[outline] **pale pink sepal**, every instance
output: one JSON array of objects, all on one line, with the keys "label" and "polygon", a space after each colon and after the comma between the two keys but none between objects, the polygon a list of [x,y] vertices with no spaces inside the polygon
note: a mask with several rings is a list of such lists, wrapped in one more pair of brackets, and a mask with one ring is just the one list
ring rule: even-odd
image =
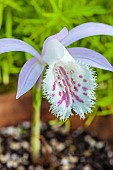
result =
[{"label": "pale pink sepal", "polygon": [[92,22],[88,22],[90,23],[85,23],[75,27],[76,28],[71,29],[66,37],[62,40],[61,39],[61,43],[65,46],[67,46],[71,44],[76,41],[89,36],[100,35],[106,35],[113,36],[113,26],[107,25],[107,24]]},{"label": "pale pink sepal", "polygon": [[104,56],[97,52],[89,49],[80,47],[75,47],[77,48],[69,48],[67,49],[69,53],[74,59],[82,62],[87,65],[92,66],[94,67],[103,69],[108,70],[113,72],[113,67],[107,60]]},{"label": "pale pink sepal", "polygon": [[36,58],[32,58],[30,59],[26,62],[22,68],[20,73],[19,75],[18,84],[18,88],[16,98],[17,99],[29,90],[31,89],[38,79],[42,73],[44,69],[44,66],[40,65],[37,60]]},{"label": "pale pink sepal", "polygon": [[21,51],[26,52],[30,54],[40,60],[40,56],[39,54],[32,46],[21,40],[12,38],[2,38],[4,39],[0,39],[0,53],[10,52],[13,51]]}]

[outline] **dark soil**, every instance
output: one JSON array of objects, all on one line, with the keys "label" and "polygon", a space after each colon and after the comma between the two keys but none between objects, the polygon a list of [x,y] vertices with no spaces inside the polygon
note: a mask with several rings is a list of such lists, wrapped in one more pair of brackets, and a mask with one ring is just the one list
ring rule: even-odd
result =
[{"label": "dark soil", "polygon": [[108,143],[98,140],[94,134],[89,134],[82,129],[84,128],[79,128],[69,133],[64,126],[56,127],[58,126],[51,126],[48,124],[42,123],[41,128],[41,140],[42,146],[41,150],[40,163],[37,165],[33,165],[31,161],[30,152],[29,142],[30,138],[30,122],[24,122],[16,127],[12,127],[2,128],[0,131],[0,170],[113,170],[113,151]]}]

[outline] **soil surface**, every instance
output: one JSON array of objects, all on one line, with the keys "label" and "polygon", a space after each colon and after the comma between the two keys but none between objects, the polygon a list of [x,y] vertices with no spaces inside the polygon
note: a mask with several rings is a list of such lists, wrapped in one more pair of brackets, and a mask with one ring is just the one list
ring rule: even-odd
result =
[{"label": "soil surface", "polygon": [[50,126],[49,124],[45,123],[41,123],[41,142],[42,146],[40,156],[39,165],[33,165],[31,160],[30,153],[30,147],[29,143],[30,139],[30,122],[24,122],[16,127],[12,126],[0,129],[0,170],[113,170],[113,151],[111,146],[107,142],[101,141],[93,134],[90,134],[83,129],[81,127],[77,129],[69,132],[64,125],[59,127],[54,125]]}]

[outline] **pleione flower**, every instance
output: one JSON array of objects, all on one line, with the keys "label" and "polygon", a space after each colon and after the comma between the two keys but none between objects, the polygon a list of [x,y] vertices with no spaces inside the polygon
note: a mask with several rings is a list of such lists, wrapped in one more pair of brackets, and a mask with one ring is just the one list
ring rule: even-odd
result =
[{"label": "pleione flower", "polygon": [[72,116],[75,111],[81,118],[85,118],[85,114],[90,113],[91,112],[96,100],[95,93],[96,85],[97,87],[96,81],[96,77],[95,73],[91,67],[101,68],[113,72],[113,66],[108,62],[106,58],[97,52],[89,49],[80,47],[70,48],[65,49],[69,45],[76,41],[89,36],[100,35],[106,35],[113,36],[113,27],[102,23],[98,23],[88,22],[90,23],[85,23],[78,26],[69,31],[65,27],[58,33],[47,38],[44,42],[41,55],[32,47],[32,46],[21,40],[10,38],[6,38],[0,39],[0,53],[12,51],[23,51],[30,54],[34,57],[30,59],[23,66],[19,75],[18,84],[18,88],[16,97],[17,99],[33,87],[33,86],[41,76],[46,67],[46,72],[43,80],[42,81],[42,87],[44,96],[47,98],[51,105],[50,108],[53,114],[60,118],[62,120],[66,120],[71,114]]}]

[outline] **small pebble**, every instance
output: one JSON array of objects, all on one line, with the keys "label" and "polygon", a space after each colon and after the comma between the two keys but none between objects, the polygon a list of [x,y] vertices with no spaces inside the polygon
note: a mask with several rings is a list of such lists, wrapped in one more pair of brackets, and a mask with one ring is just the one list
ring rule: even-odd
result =
[{"label": "small pebble", "polygon": [[59,143],[56,147],[57,151],[60,152],[65,148],[65,144],[63,143]]},{"label": "small pebble", "polygon": [[13,142],[12,140],[9,144],[9,147],[14,150],[19,150],[20,149],[20,145],[22,145],[18,142]]},{"label": "small pebble", "polygon": [[91,147],[95,147],[96,143],[96,142],[90,135],[86,135],[84,139]]},{"label": "small pebble", "polygon": [[13,160],[9,160],[7,163],[7,167],[9,168],[13,168],[17,167],[18,163],[17,162]]},{"label": "small pebble", "polygon": [[14,168],[18,167],[19,163],[17,161],[13,161],[12,164],[13,169]]},{"label": "small pebble", "polygon": [[10,154],[8,153],[4,155],[0,155],[0,162],[3,163],[7,163],[7,160],[8,162],[10,158]]},{"label": "small pebble", "polygon": [[69,147],[69,150],[70,154],[74,154],[77,149],[76,146],[71,144]]},{"label": "small pebble", "polygon": [[24,153],[22,157],[24,160],[27,160],[29,156],[28,153]]},{"label": "small pebble", "polygon": [[70,170],[71,169],[71,165],[64,165],[60,167],[60,170]]},{"label": "small pebble", "polygon": [[26,170],[24,166],[20,165],[17,169],[18,170]]},{"label": "small pebble", "polygon": [[31,127],[31,126],[30,122],[26,121],[21,124],[22,128],[26,128],[27,129]]},{"label": "small pebble", "polygon": [[17,132],[17,128],[11,126],[6,128],[1,128],[1,133],[5,135],[10,135],[14,136],[17,135],[15,136],[19,135],[18,130]]},{"label": "small pebble", "polygon": [[95,147],[98,149],[102,149],[104,146],[104,142],[99,141],[99,142],[96,143]]},{"label": "small pebble", "polygon": [[28,168],[28,170],[34,170],[34,166],[32,165],[31,164]]},{"label": "small pebble", "polygon": [[84,156],[89,157],[90,157],[92,153],[91,152],[90,150],[85,150],[83,153]]},{"label": "small pebble", "polygon": [[28,142],[26,141],[22,141],[21,143],[21,147],[27,150],[29,150],[30,147]]},{"label": "small pebble", "polygon": [[62,165],[66,165],[69,164],[69,160],[68,157],[63,157],[65,158],[62,158],[61,163]]},{"label": "small pebble", "polygon": [[88,164],[84,166],[83,169],[84,170],[91,170],[91,166]]},{"label": "small pebble", "polygon": [[113,165],[113,159],[110,159],[110,164]]},{"label": "small pebble", "polygon": [[33,169],[34,170],[45,170],[41,167],[43,166],[38,166]]},{"label": "small pebble", "polygon": [[73,163],[77,163],[79,160],[80,159],[76,156],[70,156],[69,159],[70,162]]},{"label": "small pebble", "polygon": [[14,153],[14,154],[11,155],[11,159],[13,160],[17,160],[18,159],[18,155]]},{"label": "small pebble", "polygon": [[68,139],[65,141],[66,145],[66,146],[70,146],[71,143],[72,145],[72,141],[69,139]]},{"label": "small pebble", "polygon": [[108,153],[107,154],[109,158],[113,157],[113,151],[108,151]]},{"label": "small pebble", "polygon": [[51,138],[50,143],[52,146],[56,146],[59,145],[59,141],[58,143],[57,139],[52,139]]}]

